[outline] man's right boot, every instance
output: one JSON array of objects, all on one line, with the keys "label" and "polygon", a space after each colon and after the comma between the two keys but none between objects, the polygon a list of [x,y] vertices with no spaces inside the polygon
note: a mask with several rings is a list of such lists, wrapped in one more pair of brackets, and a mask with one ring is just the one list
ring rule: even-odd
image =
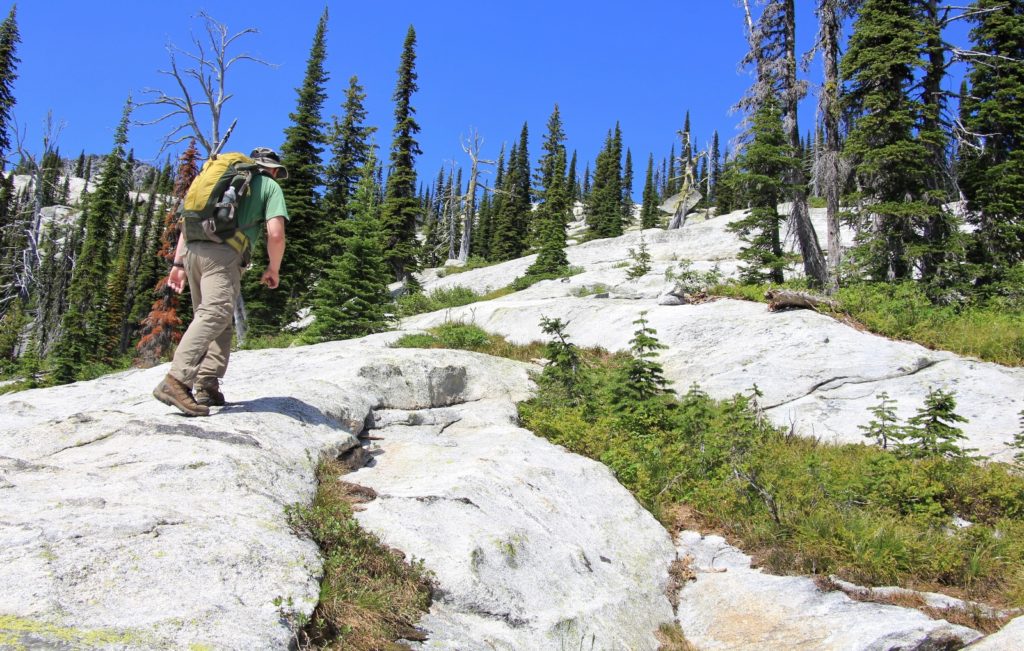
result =
[{"label": "man's right boot", "polygon": [[187,416],[209,416],[209,407],[197,403],[188,387],[172,376],[168,374],[156,388],[153,392],[154,397],[165,404],[176,407]]},{"label": "man's right boot", "polygon": [[215,377],[202,379],[197,382],[194,393],[195,400],[198,404],[210,407],[220,407],[226,404],[224,395],[219,389],[219,380]]}]

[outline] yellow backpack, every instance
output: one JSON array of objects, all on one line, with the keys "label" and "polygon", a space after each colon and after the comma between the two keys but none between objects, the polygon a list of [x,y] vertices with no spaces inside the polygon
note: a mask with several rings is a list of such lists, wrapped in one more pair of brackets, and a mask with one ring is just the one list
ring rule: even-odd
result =
[{"label": "yellow backpack", "polygon": [[182,227],[186,241],[210,241],[228,244],[241,254],[249,247],[249,240],[239,228],[236,213],[237,205],[247,195],[252,176],[260,169],[252,158],[236,152],[221,154],[207,161],[190,186],[184,201],[181,217]]}]

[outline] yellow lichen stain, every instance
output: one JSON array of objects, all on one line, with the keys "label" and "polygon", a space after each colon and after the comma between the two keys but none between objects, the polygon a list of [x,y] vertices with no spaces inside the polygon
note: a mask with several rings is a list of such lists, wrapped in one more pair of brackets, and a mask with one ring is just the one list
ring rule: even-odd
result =
[{"label": "yellow lichen stain", "polygon": [[117,631],[109,629],[98,629],[86,630],[63,626],[11,615],[0,615],[0,645],[5,647],[24,648],[20,640],[23,635],[30,635],[46,639],[87,646],[96,646],[120,644],[138,644],[146,642],[139,633],[130,631]]}]

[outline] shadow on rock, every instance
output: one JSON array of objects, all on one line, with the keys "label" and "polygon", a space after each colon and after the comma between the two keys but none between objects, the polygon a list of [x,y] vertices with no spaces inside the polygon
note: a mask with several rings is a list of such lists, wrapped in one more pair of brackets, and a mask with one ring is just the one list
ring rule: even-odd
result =
[{"label": "shadow on rock", "polygon": [[232,402],[228,403],[215,414],[269,413],[285,415],[305,424],[316,425],[322,425],[336,430],[349,431],[343,425],[336,420],[326,415],[319,409],[301,400],[291,397],[264,397],[252,400]]}]

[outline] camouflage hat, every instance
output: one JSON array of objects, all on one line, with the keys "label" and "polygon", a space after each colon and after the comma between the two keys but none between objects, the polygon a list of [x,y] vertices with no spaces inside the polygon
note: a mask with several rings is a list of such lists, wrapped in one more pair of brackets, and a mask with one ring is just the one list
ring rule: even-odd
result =
[{"label": "camouflage hat", "polygon": [[250,152],[250,157],[254,159],[256,163],[265,168],[276,168],[281,170],[276,178],[279,180],[288,179],[288,172],[286,167],[281,164],[279,156],[275,150],[267,147],[257,147]]}]

